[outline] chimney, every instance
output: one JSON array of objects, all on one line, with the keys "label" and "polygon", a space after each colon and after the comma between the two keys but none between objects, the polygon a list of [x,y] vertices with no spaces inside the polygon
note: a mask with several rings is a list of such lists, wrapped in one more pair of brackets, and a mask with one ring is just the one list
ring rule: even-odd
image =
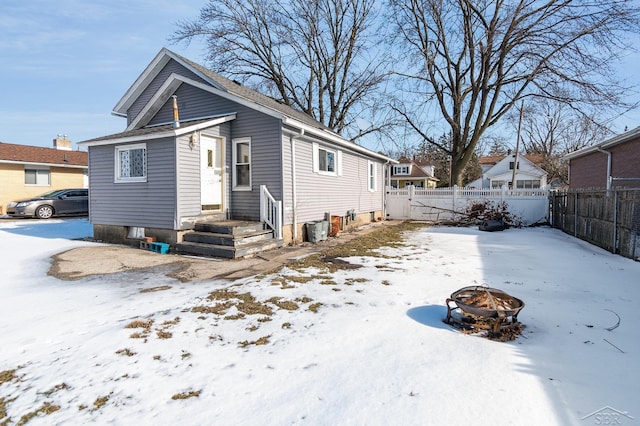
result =
[{"label": "chimney", "polygon": [[173,100],[173,128],[179,128],[180,126],[178,110],[178,107],[177,96],[175,95],[172,96]]},{"label": "chimney", "polygon": [[72,141],[68,139],[67,140],[67,135],[61,135],[59,133],[55,139],[53,139],[53,146],[55,149],[62,150],[71,151],[72,149]]}]

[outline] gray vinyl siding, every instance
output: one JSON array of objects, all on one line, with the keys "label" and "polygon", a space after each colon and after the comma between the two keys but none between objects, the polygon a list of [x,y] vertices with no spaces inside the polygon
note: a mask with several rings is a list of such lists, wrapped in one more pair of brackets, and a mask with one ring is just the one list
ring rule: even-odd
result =
[{"label": "gray vinyl siding", "polygon": [[[282,200],[282,175],[281,171],[282,157],[281,141],[282,137],[281,124],[279,120],[252,110],[248,110],[238,114],[238,119],[232,122],[232,138],[229,142],[229,148],[227,152],[227,163],[230,168],[230,178],[232,175],[232,139],[251,137],[251,178],[252,186],[251,191],[232,190],[231,195],[230,212],[232,218],[254,220],[260,220],[260,186],[264,184],[276,200]],[[234,183],[230,180],[230,186]]]},{"label": "gray vinyl siding", "polygon": [[[182,136],[178,140],[178,170],[179,170],[177,182],[178,216],[178,226],[183,227],[181,221],[195,217],[201,214],[201,170],[200,149],[196,142],[193,149],[189,146],[189,141],[191,134]],[[230,123],[225,123],[221,125],[207,129],[202,130],[199,134],[224,138],[225,142],[229,141],[230,129]],[[224,203],[228,204],[230,194],[229,187],[229,172],[230,168],[227,164],[224,168],[224,173],[223,180],[225,184]],[[229,150],[228,149],[225,143],[225,151]]]},{"label": "gray vinyl siding", "polygon": [[[201,78],[175,61],[174,60],[170,60],[139,97],[130,107],[127,112],[127,124],[130,124],[137,116],[162,85],[172,73],[175,73],[199,82],[205,82]],[[172,117],[172,109],[171,111],[171,119]]]},{"label": "gray vinyl siding", "polygon": [[[379,160],[372,160],[364,155],[317,140],[304,137],[295,139],[295,162],[297,205],[297,222],[301,223],[322,219],[325,213],[340,216],[345,216],[348,210],[353,210],[357,213],[365,213],[383,209],[384,179],[383,165]],[[342,176],[330,176],[314,173],[313,168],[313,142],[332,150],[342,151]],[[283,142],[284,155],[283,174],[285,183],[284,212],[284,224],[293,224],[293,212],[292,208],[293,196],[291,164],[291,147],[289,137],[284,137]],[[368,166],[370,160],[376,164],[376,174],[377,184],[375,193],[368,190]]]},{"label": "gray vinyl siding", "polygon": [[173,229],[176,215],[176,203],[175,146],[173,138],[146,141],[147,159],[147,182],[133,183],[115,183],[115,145],[89,147],[90,220],[92,224],[107,225],[150,227]]},{"label": "gray vinyl siding", "polygon": [[[282,163],[281,154],[281,140],[282,136],[281,121],[276,118],[187,84],[182,84],[176,92],[180,108],[179,115],[181,121],[190,119],[236,113],[236,119],[230,122],[226,146],[226,174],[228,186],[231,191],[226,199],[231,219],[240,219],[259,220],[260,185],[266,185],[268,189],[277,200],[282,199],[282,180],[280,167]],[[251,137],[251,157],[252,191],[232,191],[232,139]],[[173,114],[171,102],[167,102],[156,115],[150,124],[166,123],[172,120]]]}]

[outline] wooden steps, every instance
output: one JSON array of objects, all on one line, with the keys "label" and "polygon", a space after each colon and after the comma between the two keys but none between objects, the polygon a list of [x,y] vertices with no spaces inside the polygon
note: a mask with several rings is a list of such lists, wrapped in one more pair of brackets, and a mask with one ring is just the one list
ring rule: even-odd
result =
[{"label": "wooden steps", "polygon": [[226,220],[222,221],[197,223],[192,231],[183,235],[183,242],[176,244],[175,249],[178,253],[232,259],[251,256],[264,251],[282,247],[284,244],[282,239],[276,239],[272,230],[266,229],[264,224],[260,222]]}]

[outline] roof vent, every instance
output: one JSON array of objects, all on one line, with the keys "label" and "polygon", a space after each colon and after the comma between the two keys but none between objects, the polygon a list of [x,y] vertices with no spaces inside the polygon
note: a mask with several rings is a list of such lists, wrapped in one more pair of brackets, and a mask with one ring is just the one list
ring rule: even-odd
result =
[{"label": "roof vent", "polygon": [[180,126],[179,117],[178,106],[177,97],[178,96],[174,95],[172,96],[173,100],[173,128],[179,128]]}]

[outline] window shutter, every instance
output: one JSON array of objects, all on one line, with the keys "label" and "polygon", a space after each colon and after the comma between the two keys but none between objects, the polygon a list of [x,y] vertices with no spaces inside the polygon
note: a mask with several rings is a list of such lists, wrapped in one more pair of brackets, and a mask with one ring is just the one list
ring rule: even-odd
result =
[{"label": "window shutter", "polygon": [[312,154],[313,172],[318,174],[319,170],[318,147],[318,143],[312,143]]},{"label": "window shutter", "polygon": [[338,176],[342,176],[343,172],[342,165],[342,151],[337,151],[336,161],[337,163],[336,168],[337,166],[337,172]]}]

